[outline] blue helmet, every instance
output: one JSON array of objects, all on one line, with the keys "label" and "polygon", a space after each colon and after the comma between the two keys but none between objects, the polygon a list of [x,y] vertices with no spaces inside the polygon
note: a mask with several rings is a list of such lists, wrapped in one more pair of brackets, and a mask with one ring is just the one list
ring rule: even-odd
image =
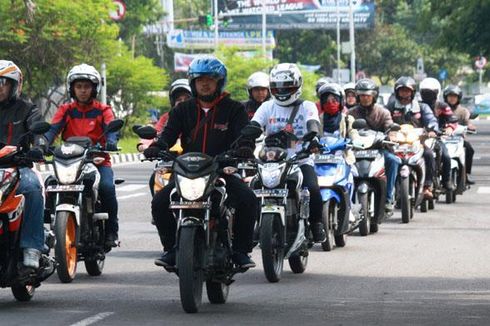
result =
[{"label": "blue helmet", "polygon": [[195,86],[195,79],[201,76],[209,76],[217,79],[218,81],[217,95],[221,94],[223,91],[227,82],[227,70],[225,65],[218,59],[212,56],[201,56],[194,59],[191,63],[188,70],[188,74],[189,84],[191,88],[193,96],[197,97]]}]

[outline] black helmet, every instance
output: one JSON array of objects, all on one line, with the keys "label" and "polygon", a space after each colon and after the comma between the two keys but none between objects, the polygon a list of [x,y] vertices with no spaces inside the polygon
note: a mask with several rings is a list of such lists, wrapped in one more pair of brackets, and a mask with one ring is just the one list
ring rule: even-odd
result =
[{"label": "black helmet", "polygon": [[341,86],[335,83],[328,83],[322,85],[317,92],[320,99],[321,104],[325,103],[329,94],[336,96],[340,104],[341,108],[344,106],[344,92]]},{"label": "black helmet", "polygon": [[320,98],[319,89],[324,85],[330,83],[334,83],[334,81],[332,78],[328,77],[322,77],[318,79],[315,85],[315,90],[318,98],[319,96]]},{"label": "black helmet", "polygon": [[453,85],[449,85],[444,89],[443,93],[443,97],[445,102],[448,103],[447,100],[448,95],[456,95],[458,98],[458,104],[461,99],[463,94],[461,89],[459,86]]},{"label": "black helmet", "polygon": [[358,102],[359,102],[359,96],[362,95],[369,95],[373,96],[373,104],[376,103],[378,96],[379,92],[379,88],[373,80],[366,78],[362,79],[360,79],[356,84],[355,89]]},{"label": "black helmet", "polygon": [[411,96],[411,100],[413,100],[415,96],[416,90],[416,83],[414,79],[412,77],[408,76],[402,76],[396,80],[394,87],[394,91],[395,95],[398,100],[401,100],[398,94],[398,90],[401,88],[407,88],[411,90],[412,94]]}]

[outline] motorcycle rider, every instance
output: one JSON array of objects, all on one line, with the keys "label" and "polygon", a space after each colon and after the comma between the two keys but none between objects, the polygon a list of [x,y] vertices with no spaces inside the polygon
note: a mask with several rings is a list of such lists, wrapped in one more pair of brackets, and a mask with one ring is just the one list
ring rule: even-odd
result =
[{"label": "motorcycle rider", "polygon": [[355,89],[355,83],[348,83],[343,86],[343,88],[345,95],[345,108],[350,109],[358,104]]},{"label": "motorcycle rider", "polygon": [[[92,66],[83,63],[72,67],[67,76],[67,88],[72,102],[61,105],[53,116],[51,129],[45,134],[48,144],[52,143],[61,132],[64,141],[70,137],[77,136],[87,136],[91,139],[93,144],[100,143],[106,151],[117,151],[117,132],[108,133],[102,137],[105,128],[114,118],[114,114],[110,106],[101,103],[95,99],[102,86],[100,73]],[[107,226],[105,244],[109,247],[116,247],[118,243],[118,205],[114,182],[114,174],[111,167],[110,156],[107,154],[106,161],[97,167],[100,174],[99,193],[103,210],[109,214]]]},{"label": "motorcycle rider", "polygon": [[[385,132],[393,125],[393,121],[390,112],[382,106],[376,103],[379,92],[379,88],[373,80],[366,78],[358,80],[355,87],[358,104],[349,110],[348,114],[353,116],[356,119],[365,119],[369,128],[376,131]],[[389,214],[393,211],[393,193],[395,188],[395,184],[399,166],[399,160],[393,153],[386,149],[381,150],[383,151],[385,162],[385,169],[387,181],[386,194],[385,212]]]},{"label": "motorcycle rider", "polygon": [[[251,122],[264,128],[267,136],[278,132],[282,130],[286,130],[293,133],[299,138],[312,131],[318,134],[320,131],[320,122],[318,116],[318,111],[314,103],[309,101],[304,101],[300,99],[302,91],[303,79],[300,70],[295,64],[287,63],[282,63],[275,66],[270,73],[270,88],[273,100],[264,103],[259,107]],[[310,195],[310,211],[309,220],[312,227],[313,240],[316,242],[324,242],[326,237],[321,215],[322,209],[322,200],[316,174],[314,169],[312,160],[308,160],[299,165],[303,175],[303,186],[309,189]],[[290,125],[287,120],[293,120]]]},{"label": "motorcycle rider", "polygon": [[[2,146],[7,145],[17,145],[22,135],[29,131],[29,130],[35,122],[41,121],[41,114],[38,108],[33,104],[20,98],[22,87],[22,73],[18,66],[11,61],[5,60],[0,60],[0,122],[3,127],[0,130],[0,142]],[[44,246],[44,207],[41,182],[33,170],[27,167],[22,167],[20,170],[20,185],[17,190],[17,194],[22,194],[25,200],[23,224],[21,230],[20,248],[23,250],[23,265],[29,269],[38,269],[40,256]],[[42,158],[42,152],[37,148],[33,148],[26,155],[29,157]],[[42,137],[35,137],[34,144],[42,144]],[[25,144],[26,147],[31,144]]]},{"label": "motorcycle rider", "polygon": [[[211,156],[219,155],[229,150],[231,145],[240,135],[241,129],[248,124],[247,114],[242,104],[231,99],[228,93],[224,91],[227,80],[227,69],[221,61],[212,56],[203,56],[195,59],[190,64],[188,72],[190,86],[194,97],[190,100],[181,103],[172,110],[167,124],[155,143],[144,151],[144,155],[148,158],[158,157],[160,150],[166,150],[173,145],[180,135],[184,153],[193,152],[201,152]],[[234,263],[244,268],[255,267],[255,262],[247,255],[253,248],[252,236],[259,205],[257,198],[250,188],[238,178],[232,175],[222,175],[226,182],[226,189],[237,209],[234,221],[233,253],[232,258]],[[155,260],[156,265],[165,267],[175,265],[176,255],[175,243],[176,239],[176,220],[170,208],[170,193],[175,186],[175,181],[171,180],[168,185],[155,195],[152,201],[152,214],[165,251],[160,258]],[[253,156],[254,141],[244,141],[238,151],[241,156]]]},{"label": "motorcycle rider", "polygon": [[270,99],[269,82],[269,75],[263,72],[259,71],[250,75],[247,81],[247,89],[249,96],[249,100],[243,103],[247,112],[249,120],[251,120],[253,116],[262,103]]},{"label": "motorcycle rider", "polygon": [[[458,119],[458,123],[462,125],[467,127],[469,130],[476,131],[476,127],[470,122],[470,112],[467,108],[462,106],[460,103],[463,94],[461,88],[455,85],[449,85],[443,90],[443,95],[444,101],[448,104],[451,109],[453,113]],[[475,152],[470,142],[465,139],[464,141],[465,153],[466,175],[466,183],[471,185],[475,183],[470,177],[472,169],[473,157]]]},{"label": "motorcycle rider", "polygon": [[[316,95],[318,99],[320,98],[319,91],[319,90],[323,85],[331,83],[334,83],[334,81],[332,78],[324,76],[325,77],[320,77],[317,81],[315,85],[315,89]],[[321,106],[320,101],[317,101],[315,104],[318,110],[318,113],[321,114],[322,110],[321,111]]]}]

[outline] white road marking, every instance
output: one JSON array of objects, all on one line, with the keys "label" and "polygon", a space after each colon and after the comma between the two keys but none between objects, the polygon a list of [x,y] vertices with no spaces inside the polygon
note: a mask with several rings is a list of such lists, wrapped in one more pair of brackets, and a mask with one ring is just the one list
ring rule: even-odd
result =
[{"label": "white road marking", "polygon": [[147,193],[140,192],[138,193],[131,194],[129,195],[119,196],[118,195],[117,200],[121,200],[130,198],[142,196],[146,195],[150,195]]},{"label": "white road marking", "polygon": [[126,185],[123,185],[116,188],[117,191],[122,191],[126,192],[133,191],[148,187],[147,185],[135,184],[130,184]]},{"label": "white road marking", "polygon": [[490,187],[478,187],[477,193],[482,194],[490,194]]},{"label": "white road marking", "polygon": [[103,312],[87,318],[80,321],[69,326],[87,326],[95,323],[104,319],[109,316],[114,314],[114,312]]}]

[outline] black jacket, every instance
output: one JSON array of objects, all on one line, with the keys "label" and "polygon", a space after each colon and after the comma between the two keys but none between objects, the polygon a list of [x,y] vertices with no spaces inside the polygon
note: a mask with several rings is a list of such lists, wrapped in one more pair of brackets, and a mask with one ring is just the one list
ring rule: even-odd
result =
[{"label": "black jacket", "polygon": [[[171,147],[175,144],[176,140],[181,136],[181,143],[184,153],[191,152],[201,152],[213,156],[220,154],[230,149],[230,145],[240,136],[240,132],[243,127],[248,124],[248,119],[243,105],[239,102],[233,100],[227,95],[206,113],[198,104],[195,98],[181,103],[173,109],[170,113],[168,121],[164,129],[160,135],[157,144],[163,141]],[[198,125],[203,119],[207,119],[205,124]]]},{"label": "black jacket", "polygon": [[15,100],[0,104],[0,144],[17,145],[19,139],[24,133],[28,132],[32,125],[36,122],[41,121],[41,114],[38,108],[33,104],[21,99]]},{"label": "black jacket", "polygon": [[251,120],[257,110],[257,109],[263,104],[258,102],[253,99],[249,99],[248,101],[243,102],[246,111],[248,116],[248,119]]}]

